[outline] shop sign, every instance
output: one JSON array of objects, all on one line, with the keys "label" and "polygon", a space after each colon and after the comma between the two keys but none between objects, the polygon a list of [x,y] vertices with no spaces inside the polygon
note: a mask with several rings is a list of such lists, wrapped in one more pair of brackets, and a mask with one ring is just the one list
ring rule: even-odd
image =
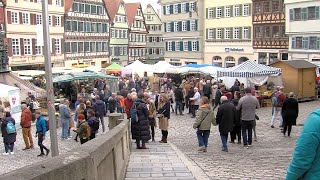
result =
[{"label": "shop sign", "polygon": [[243,52],[244,50],[244,48],[225,48],[225,52]]},{"label": "shop sign", "polygon": [[170,59],[170,61],[179,62],[181,60],[179,59]]}]

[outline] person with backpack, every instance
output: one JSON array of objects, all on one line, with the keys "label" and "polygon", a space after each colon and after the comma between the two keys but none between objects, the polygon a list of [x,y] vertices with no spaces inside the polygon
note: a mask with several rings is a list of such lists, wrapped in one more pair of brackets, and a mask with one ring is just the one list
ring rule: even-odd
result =
[{"label": "person with backpack", "polygon": [[9,153],[13,155],[14,153],[14,144],[16,140],[16,134],[17,136],[15,125],[15,121],[11,116],[10,112],[5,112],[5,117],[2,122],[1,127],[1,131],[5,148],[5,153],[4,151],[3,155],[9,155]]},{"label": "person with backpack", "polygon": [[286,99],[286,97],[283,91],[284,89],[284,88],[282,85],[279,89],[279,91],[275,93],[271,99],[272,101],[272,105],[274,106],[273,111],[273,113],[271,121],[271,128],[274,128],[274,123],[277,117],[278,118],[280,119],[280,126],[278,127],[282,128],[283,126],[283,121],[281,116],[281,112],[283,103]]},{"label": "person with backpack", "polygon": [[89,127],[87,120],[86,122],[85,118],[83,114],[78,114],[77,119],[78,119],[78,123],[77,128],[78,129],[74,130],[78,135],[80,139],[80,144],[84,144],[85,143],[89,140],[91,135],[91,131],[90,126]]},{"label": "person with backpack", "polygon": [[[47,131],[48,126],[48,122],[41,116],[41,111],[37,110],[35,113],[36,123],[36,137],[38,137],[38,144],[40,148],[41,153],[37,156],[40,157],[46,155],[47,157],[50,151],[47,147],[43,145],[43,141],[45,140],[45,136]],[[44,154],[44,150],[46,150],[46,154]]]},{"label": "person with backpack", "polygon": [[90,140],[94,139],[99,128],[99,124],[100,124],[98,119],[95,116],[95,114],[93,110],[89,110],[87,114],[88,119],[87,120],[89,127],[90,125],[91,131]]}]

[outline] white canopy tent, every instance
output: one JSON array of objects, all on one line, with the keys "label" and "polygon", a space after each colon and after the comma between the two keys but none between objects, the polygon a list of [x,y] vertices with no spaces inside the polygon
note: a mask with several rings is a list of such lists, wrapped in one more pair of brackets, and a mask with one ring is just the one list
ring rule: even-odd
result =
[{"label": "white canopy tent", "polygon": [[126,66],[121,69],[122,71],[122,76],[128,75],[129,74],[133,74],[131,75],[137,74],[141,77],[145,76],[144,75],[144,72],[150,73],[152,69],[152,65],[148,65],[143,63],[138,60],[135,61],[131,64]]},{"label": "white canopy tent", "polygon": [[152,65],[152,67],[151,71],[154,73],[167,73],[168,68],[169,69],[172,69],[176,67],[172,65],[165,61],[160,61],[156,63],[157,64]]}]

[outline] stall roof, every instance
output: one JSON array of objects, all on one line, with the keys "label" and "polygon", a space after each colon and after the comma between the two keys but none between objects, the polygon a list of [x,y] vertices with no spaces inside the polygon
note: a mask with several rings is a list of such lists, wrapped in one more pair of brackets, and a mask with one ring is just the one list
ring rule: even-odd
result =
[{"label": "stall roof", "polygon": [[106,70],[121,70],[123,67],[120,65],[116,63],[112,63],[111,65],[106,68]]},{"label": "stall roof", "polygon": [[54,77],[53,80],[54,83],[63,82],[67,82],[76,80],[93,79],[101,78],[112,79],[117,79],[117,77],[109,75],[103,73],[87,72],[73,72],[63,75]]},{"label": "stall roof", "polygon": [[22,70],[20,71],[12,71],[12,73],[15,73],[19,75],[20,76],[32,76],[30,77],[44,75],[45,73],[45,71],[39,70]]},{"label": "stall roof", "polygon": [[287,60],[285,61],[280,61],[282,62],[297,69],[301,69],[312,68],[318,67],[316,65],[305,60]]}]

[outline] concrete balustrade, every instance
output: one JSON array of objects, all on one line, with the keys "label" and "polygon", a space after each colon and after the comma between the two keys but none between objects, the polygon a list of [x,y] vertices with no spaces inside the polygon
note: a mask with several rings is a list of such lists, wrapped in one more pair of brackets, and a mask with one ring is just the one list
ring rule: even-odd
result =
[{"label": "concrete balustrade", "polygon": [[98,137],[84,144],[79,148],[65,154],[52,158],[48,158],[47,160],[25,167],[16,170],[1,176],[0,180],[120,180],[124,179],[130,154],[130,139],[129,121],[123,118],[122,122],[105,134]]}]

